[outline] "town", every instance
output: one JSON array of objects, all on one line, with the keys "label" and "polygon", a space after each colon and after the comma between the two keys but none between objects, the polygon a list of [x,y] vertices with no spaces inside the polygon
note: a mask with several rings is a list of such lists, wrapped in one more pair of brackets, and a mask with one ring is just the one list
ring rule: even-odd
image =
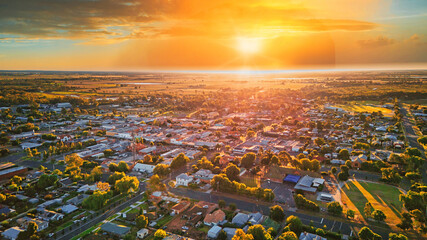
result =
[{"label": "town", "polygon": [[[64,85],[45,83],[46,89],[36,85],[29,86],[38,94],[32,95],[29,91],[9,93],[2,87],[0,115],[1,140],[0,191],[0,233],[3,239],[164,239],[168,240],[189,239],[321,240],[330,239],[422,239],[426,237],[426,186],[425,153],[427,146],[427,104],[418,100],[426,98],[425,76],[405,84],[420,89],[414,100],[406,98],[410,93],[395,94],[384,84],[349,81],[349,86],[376,88],[371,91],[351,90],[325,77],[320,83],[353,92],[343,98],[340,92],[314,92],[305,87],[300,90],[249,87],[214,91],[194,90],[189,94],[176,89],[135,93],[150,83],[140,79],[138,84],[128,82],[103,89],[78,88],[72,79]],[[382,87],[387,89],[383,95],[373,97]],[[207,80],[199,89],[210,85]],[[317,81],[311,80],[309,84],[319,85]],[[163,76],[155,81],[164,81]]]}]

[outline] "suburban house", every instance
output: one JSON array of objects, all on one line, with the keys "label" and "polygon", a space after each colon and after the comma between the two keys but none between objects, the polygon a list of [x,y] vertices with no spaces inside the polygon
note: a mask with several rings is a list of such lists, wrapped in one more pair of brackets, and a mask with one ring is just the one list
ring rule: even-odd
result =
[{"label": "suburban house", "polygon": [[213,173],[209,170],[205,169],[201,169],[195,173],[194,176],[194,177],[202,182],[208,183],[212,180],[215,175],[216,174],[211,174]]},{"label": "suburban house", "polygon": [[130,227],[127,227],[122,225],[118,225],[114,223],[110,222],[106,222],[101,226],[101,230],[110,234],[121,237],[125,236],[130,231]]},{"label": "suburban house", "polygon": [[193,181],[193,177],[186,174],[186,173],[183,173],[179,174],[176,178],[176,186],[188,186],[189,183]]},{"label": "suburban house", "polygon": [[137,237],[141,239],[145,238],[149,233],[149,230],[145,228],[140,229],[137,233]]},{"label": "suburban house", "polygon": [[237,215],[233,217],[232,222],[234,224],[238,226],[239,227],[243,227],[248,221],[250,217],[249,216],[249,215],[242,213],[238,213]]},{"label": "suburban house", "polygon": [[307,175],[305,175],[305,176],[301,178],[295,186],[294,189],[300,190],[308,192],[314,193],[316,192],[318,187],[323,184],[325,180],[321,178],[314,178]]},{"label": "suburban house", "polygon": [[1,234],[4,239],[12,240],[16,240],[17,239],[20,232],[25,231],[17,227],[12,227],[6,230]]},{"label": "suburban house", "polygon": [[218,225],[221,221],[225,220],[226,215],[225,214],[221,209],[214,211],[213,213],[207,214],[203,221],[205,225],[210,226]]},{"label": "suburban house", "polygon": [[302,232],[299,237],[299,240],[327,240],[326,238],[319,236],[315,234],[304,232]]},{"label": "suburban house", "polygon": [[181,202],[173,206],[171,210],[172,210],[172,214],[176,215],[180,214],[184,211],[190,206],[190,202],[188,201],[181,201]]},{"label": "suburban house", "polygon": [[38,218],[48,222],[53,221],[57,221],[63,219],[64,215],[56,212],[43,209],[44,210],[41,210],[39,215]]},{"label": "suburban house", "polygon": [[33,219],[26,216],[17,220],[17,223],[24,229],[26,229],[29,223],[29,222],[33,222],[37,224],[38,228],[37,231],[41,231],[49,227],[49,222],[37,219]]},{"label": "suburban house", "polygon": [[218,226],[214,226],[209,230],[207,235],[208,239],[217,239],[219,234],[222,229],[222,228]]},{"label": "suburban house", "polygon": [[153,173],[153,171],[155,167],[155,165],[146,164],[140,163],[136,163],[133,169],[135,171],[143,173]]}]

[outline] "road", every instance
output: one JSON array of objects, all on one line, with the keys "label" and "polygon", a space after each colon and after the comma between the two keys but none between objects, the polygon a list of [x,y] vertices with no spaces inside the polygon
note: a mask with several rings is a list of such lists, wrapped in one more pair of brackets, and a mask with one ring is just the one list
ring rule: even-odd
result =
[{"label": "road", "polygon": [[[182,188],[170,188],[169,191],[177,195],[186,197],[194,199],[201,201],[205,201],[214,203],[218,203],[219,200],[223,200],[228,204],[232,203],[236,204],[237,208],[247,211],[252,212],[259,212],[265,215],[269,215],[269,205],[265,205],[265,203],[260,202],[259,204],[239,199],[222,196],[219,194],[212,192],[211,194]],[[318,228],[323,228],[326,224],[327,229],[347,235],[354,235],[352,232],[353,227],[363,227],[364,225],[333,220],[291,211],[285,211],[286,216],[294,215],[299,217],[304,224],[308,225],[312,225]],[[372,228],[375,232],[381,235],[383,239],[387,239],[390,232],[384,229]]]},{"label": "road", "polygon": [[[402,122],[406,138],[410,147],[414,147],[421,151],[423,155],[424,159],[425,159],[425,152],[424,147],[419,144],[417,140],[419,136],[417,135],[416,134],[413,128],[413,124],[411,123],[411,119],[412,119],[409,115],[408,109],[404,107],[403,108],[401,103],[400,105],[400,110],[403,116]],[[426,183],[427,181],[427,173],[425,165],[425,160],[424,162],[423,170],[421,171],[423,182]]]},{"label": "road", "polygon": [[140,200],[143,199],[143,194],[145,190],[145,184],[141,182],[140,187],[141,191],[133,198],[121,204],[120,205],[109,210],[100,215],[97,216],[92,219],[88,220],[87,222],[80,226],[76,228],[69,230],[69,228],[64,229],[65,233],[63,234],[62,235],[59,231],[55,236],[56,236],[55,240],[69,240],[88,229],[103,221],[109,217],[121,211],[135,203]]}]

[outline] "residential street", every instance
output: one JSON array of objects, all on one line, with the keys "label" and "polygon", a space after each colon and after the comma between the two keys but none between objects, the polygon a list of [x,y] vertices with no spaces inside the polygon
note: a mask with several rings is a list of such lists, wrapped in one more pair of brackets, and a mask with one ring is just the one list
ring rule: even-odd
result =
[{"label": "residential street", "polygon": [[[258,211],[265,215],[269,215],[269,208],[270,206],[263,203],[258,204],[240,199],[225,197],[213,192],[211,194],[182,188],[170,188],[169,191],[177,195],[208,202],[216,203],[220,200],[224,200],[227,204],[234,203],[240,209],[245,211],[256,212]],[[352,235],[352,228],[357,226],[358,227],[362,227],[362,224],[352,223],[350,224],[345,222],[337,221],[310,215],[295,212],[286,210],[285,211],[286,216],[294,215],[299,217],[304,224],[309,225],[311,224],[316,227],[321,228],[326,225],[328,229],[336,232],[340,232],[346,235]],[[384,239],[388,238],[389,231],[383,229],[375,228],[375,232],[381,235]]]},{"label": "residential street", "polygon": [[[400,104],[400,110],[403,116],[403,125],[406,138],[410,147],[414,147],[421,151],[425,159],[425,152],[424,147],[419,144],[417,140],[419,136],[417,135],[416,134],[413,128],[413,124],[410,122],[411,118],[409,115],[408,109],[407,109]],[[427,181],[427,173],[425,165],[425,160],[424,162],[424,166],[422,172],[421,170],[423,181],[425,184]]]}]

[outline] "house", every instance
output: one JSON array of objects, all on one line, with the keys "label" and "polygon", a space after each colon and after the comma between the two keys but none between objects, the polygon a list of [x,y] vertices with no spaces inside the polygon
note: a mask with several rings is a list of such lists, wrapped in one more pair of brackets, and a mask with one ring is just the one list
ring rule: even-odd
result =
[{"label": "house", "polygon": [[357,156],[353,156],[351,157],[352,167],[355,168],[360,168],[362,163],[368,160],[368,157],[366,155],[362,154],[361,154]]},{"label": "house", "polygon": [[207,238],[210,239],[217,239],[219,234],[222,229],[222,228],[218,226],[214,226],[208,231]]},{"label": "house", "polygon": [[186,173],[183,173],[179,174],[176,178],[176,186],[188,186],[189,183],[193,181],[193,177],[192,176],[188,176]]},{"label": "house", "polygon": [[110,234],[121,237],[125,236],[126,234],[130,232],[130,227],[125,227],[127,226],[120,225],[110,222],[106,222],[101,226],[101,230]]},{"label": "house", "polygon": [[299,237],[299,240],[327,240],[326,238],[319,236],[315,234],[304,232],[302,232]]},{"label": "house", "polygon": [[171,210],[172,210],[172,214],[175,215],[181,214],[184,211],[190,206],[190,202],[188,201],[181,201],[181,202],[173,206]]},{"label": "house", "polygon": [[73,182],[70,178],[66,177],[68,178],[64,178],[60,180],[59,179],[59,183],[63,186],[70,186]]},{"label": "house", "polygon": [[216,174],[211,174],[213,173],[209,170],[205,169],[201,169],[195,173],[194,176],[194,177],[202,182],[208,183],[212,180],[215,175]]},{"label": "house", "polygon": [[8,215],[10,213],[15,212],[15,210],[8,207],[9,206],[3,205],[0,204],[0,214],[3,214]]},{"label": "house", "polygon": [[137,163],[137,165],[136,163],[133,169],[133,171],[141,172],[142,173],[153,173],[153,171],[155,167],[155,165],[145,164],[141,163]]},{"label": "house", "polygon": [[227,239],[231,240],[235,234],[237,230],[238,229],[234,228],[225,227],[224,229],[223,227],[224,233],[225,231],[227,235]]},{"label": "house", "polygon": [[249,214],[249,222],[253,225],[259,224],[261,223],[263,219],[263,215],[261,213],[257,212],[258,213],[253,213]]},{"label": "house", "polygon": [[23,142],[22,144],[21,142],[21,147],[23,150],[28,149],[32,149],[37,148],[41,146],[42,146],[42,144],[29,142]]},{"label": "house", "polygon": [[76,206],[81,204],[83,201],[85,199],[90,196],[86,194],[81,194],[66,201],[67,204],[72,204]]},{"label": "house", "polygon": [[61,207],[63,213],[68,214],[77,210],[79,209],[75,206],[71,204],[67,204],[69,205],[65,205]]},{"label": "house", "polygon": [[82,186],[76,191],[80,193],[81,192],[94,191],[98,189],[96,185],[97,184],[90,185],[86,184]]},{"label": "house", "polygon": [[141,239],[145,238],[149,233],[149,230],[145,228],[140,229],[137,233],[137,237]]},{"label": "house", "polygon": [[15,240],[18,238],[19,233],[25,231],[17,227],[13,227],[11,228],[10,228],[6,230],[1,234],[4,239]]},{"label": "house", "polygon": [[64,215],[56,212],[43,209],[38,211],[40,212],[40,213],[38,217],[39,219],[50,222],[51,221],[57,221],[63,219]]},{"label": "house", "polygon": [[38,227],[37,231],[39,232],[49,227],[49,222],[38,219],[33,219],[26,216],[21,218],[16,221],[23,229],[26,229],[29,223],[32,222],[36,223]]},{"label": "house", "polygon": [[247,223],[249,219],[249,215],[242,213],[238,213],[237,215],[233,217],[232,222],[234,224],[238,226],[238,227],[242,227]]},{"label": "house", "polygon": [[225,214],[223,211],[219,209],[219,210],[212,212],[214,213],[208,214],[207,214],[203,221],[205,225],[210,226],[218,225],[221,221],[225,220],[226,215]]},{"label": "house", "polygon": [[294,189],[301,190],[312,193],[316,192],[318,187],[323,184],[325,180],[320,178],[314,178],[307,175],[305,175],[305,176],[301,178],[295,186]]}]

